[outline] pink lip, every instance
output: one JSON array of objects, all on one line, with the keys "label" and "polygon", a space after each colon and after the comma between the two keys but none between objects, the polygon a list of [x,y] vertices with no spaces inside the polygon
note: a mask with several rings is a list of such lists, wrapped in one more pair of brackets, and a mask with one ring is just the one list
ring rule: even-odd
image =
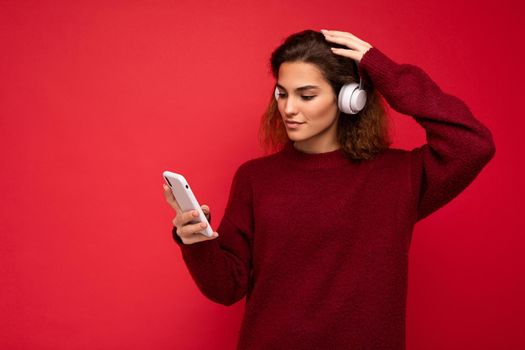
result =
[{"label": "pink lip", "polygon": [[287,121],[285,122],[287,127],[292,128],[296,128],[301,125],[305,123],[291,122]]}]

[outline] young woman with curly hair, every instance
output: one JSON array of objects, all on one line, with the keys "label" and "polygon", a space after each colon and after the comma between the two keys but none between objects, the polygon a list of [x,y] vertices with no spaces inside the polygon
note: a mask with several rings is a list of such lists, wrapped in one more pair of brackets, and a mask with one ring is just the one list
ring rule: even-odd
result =
[{"label": "young woman with curly hair", "polygon": [[[243,162],[235,173],[224,215],[214,236],[209,238],[199,233],[201,225],[189,223],[194,219],[192,211],[182,212],[167,187],[164,192],[167,200],[177,213],[173,223],[173,234],[192,277],[203,294],[216,303],[230,305],[246,297],[246,305],[237,349],[404,349],[408,264],[408,255],[414,224],[449,202],[469,185],[494,155],[495,147],[491,132],[475,118],[462,100],[442,91],[421,68],[410,64],[398,64],[372,45],[347,32],[306,30],[289,36],[271,55],[270,66],[276,82],[268,107],[261,120],[260,142],[270,154]],[[390,148],[385,101],[398,112],[412,117],[425,129],[427,143],[411,150]],[[203,204],[203,210],[211,220],[209,207]]]}]

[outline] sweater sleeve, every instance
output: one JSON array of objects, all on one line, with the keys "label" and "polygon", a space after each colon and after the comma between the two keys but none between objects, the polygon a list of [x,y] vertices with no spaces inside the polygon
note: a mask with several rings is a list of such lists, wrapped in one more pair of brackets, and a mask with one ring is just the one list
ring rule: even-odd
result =
[{"label": "sweater sleeve", "polygon": [[416,208],[415,221],[419,221],[449,202],[470,184],[495,154],[495,146],[491,132],[473,116],[468,106],[460,99],[442,91],[430,77],[420,68],[414,65],[396,63],[376,48],[372,47],[364,55],[359,64],[359,71],[366,83],[370,81],[397,112],[411,116],[425,129],[427,144],[413,149],[409,153],[411,170],[412,196]]},{"label": "sweater sleeve", "polygon": [[216,239],[207,240],[191,244],[184,244],[176,232],[176,226],[172,231],[175,242],[180,247],[183,259],[194,281],[202,293],[212,301],[225,305],[231,305],[243,298],[247,292],[251,269],[251,245],[253,229],[252,204],[252,195],[246,163],[238,168],[233,177],[228,200],[224,215],[217,229],[219,235]]}]

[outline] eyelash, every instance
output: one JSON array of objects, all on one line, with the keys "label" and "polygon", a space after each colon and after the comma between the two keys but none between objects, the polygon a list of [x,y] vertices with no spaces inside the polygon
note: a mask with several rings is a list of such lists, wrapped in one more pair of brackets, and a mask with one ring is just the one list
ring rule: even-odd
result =
[{"label": "eyelash", "polygon": [[[315,94],[314,96],[300,96],[304,99],[303,100],[309,101],[313,99],[315,96],[316,98]],[[278,95],[279,97],[283,97],[287,94],[279,93]]]}]

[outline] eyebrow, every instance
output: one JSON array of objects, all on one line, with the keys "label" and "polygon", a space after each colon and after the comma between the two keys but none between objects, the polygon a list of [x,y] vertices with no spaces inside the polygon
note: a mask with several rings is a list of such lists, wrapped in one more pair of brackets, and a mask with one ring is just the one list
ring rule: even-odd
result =
[{"label": "eyebrow", "polygon": [[[313,85],[307,85],[305,86],[299,87],[294,90],[297,91],[302,91],[314,89],[318,89],[320,87]],[[286,90],[282,85],[278,84],[276,84],[276,86],[286,91]]]}]

